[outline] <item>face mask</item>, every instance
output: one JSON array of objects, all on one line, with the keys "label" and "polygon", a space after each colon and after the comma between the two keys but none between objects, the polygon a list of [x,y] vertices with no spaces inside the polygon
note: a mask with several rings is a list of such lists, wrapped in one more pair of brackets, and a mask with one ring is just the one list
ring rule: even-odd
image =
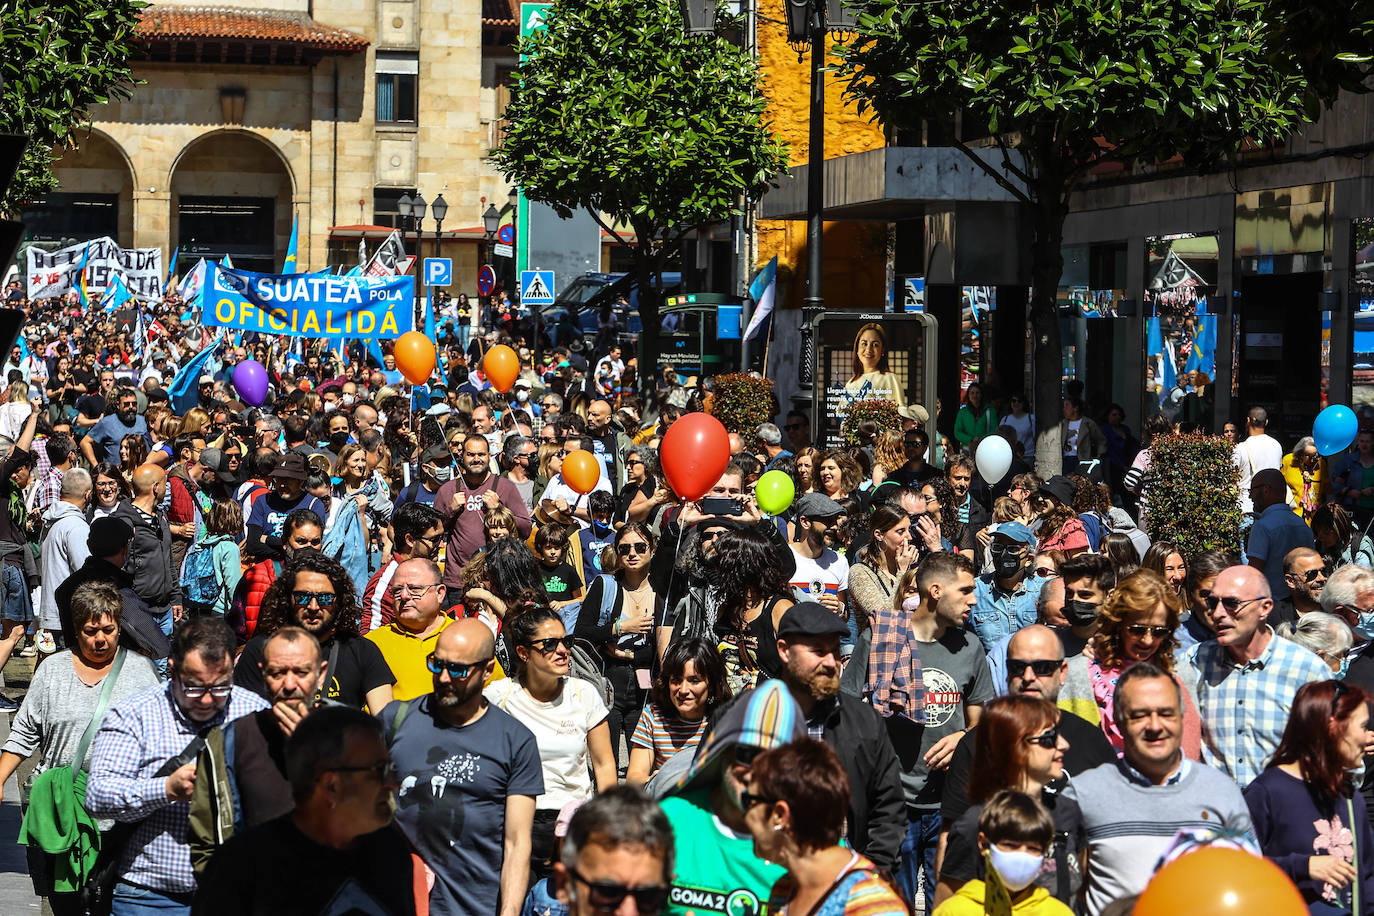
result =
[{"label": "face mask", "polygon": [[910,613],[915,611],[920,605],[920,600],[919,596],[911,596],[903,601],[902,607],[904,611]]},{"label": "face mask", "polygon": [[324,409],[326,413],[334,412],[337,408],[337,404],[332,401],[324,401]]},{"label": "face mask", "polygon": [[1092,623],[1096,618],[1101,606],[1097,604],[1076,599],[1069,599],[1064,602],[1063,613],[1071,626],[1085,626]]},{"label": "face mask", "polygon": [[1359,613],[1357,621],[1353,627],[1355,634],[1364,640],[1374,640],[1374,612]]},{"label": "face mask", "polygon": [[441,483],[446,482],[452,479],[454,471],[453,466],[449,466],[435,467],[433,471],[434,478]]},{"label": "face mask", "polygon": [[341,398],[342,403],[347,406],[354,404],[354,397],[352,394],[344,393]]},{"label": "face mask", "polygon": [[1007,887],[1013,893],[1018,892],[1029,886],[1035,879],[1043,866],[1044,857],[1033,853],[1018,851],[1004,851],[994,844],[990,844],[987,851],[988,866],[994,869]]},{"label": "face mask", "polygon": [[1344,680],[1348,671],[1350,663],[1350,655],[1348,652],[1341,660],[1340,666],[1334,676],[1334,680]]},{"label": "face mask", "polygon": [[332,433],[329,439],[329,444],[335,452],[343,448],[348,442],[350,435],[347,431]]},{"label": "face mask", "polygon": [[995,576],[1000,579],[1008,579],[1020,572],[1023,562],[1024,554],[1005,549],[999,550],[995,548],[990,552]]},{"label": "face mask", "polygon": [[517,390],[516,395],[517,400],[521,402],[529,401],[529,390],[521,388]]}]

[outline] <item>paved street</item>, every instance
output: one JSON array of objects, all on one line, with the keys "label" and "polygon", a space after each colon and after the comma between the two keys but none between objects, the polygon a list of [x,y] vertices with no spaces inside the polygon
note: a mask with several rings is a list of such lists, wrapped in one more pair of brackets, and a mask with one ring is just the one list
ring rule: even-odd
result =
[{"label": "paved street", "polygon": [[[40,898],[34,895],[27,868],[24,848],[17,843],[21,817],[18,795],[18,779],[28,771],[28,767],[21,767],[17,774],[4,784],[4,802],[0,806],[0,916],[27,916],[40,912]],[[31,675],[32,661],[15,657],[5,669],[6,695],[20,699]],[[8,736],[11,714],[0,713],[0,743]]]}]

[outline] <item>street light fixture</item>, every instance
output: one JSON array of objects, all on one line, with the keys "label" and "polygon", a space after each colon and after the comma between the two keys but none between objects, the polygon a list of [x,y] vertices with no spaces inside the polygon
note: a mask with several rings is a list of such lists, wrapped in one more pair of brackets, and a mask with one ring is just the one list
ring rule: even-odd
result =
[{"label": "street light fixture", "polygon": [[440,242],[442,230],[442,224],[445,218],[448,206],[441,192],[432,203],[432,214],[436,222],[436,235],[434,249],[434,255],[436,258],[440,256]]},{"label": "street light fixture", "polygon": [[482,217],[484,230],[488,240],[495,238],[500,226],[501,214],[493,205],[489,205]]},{"label": "street light fixture", "polygon": [[412,213],[412,200],[408,194],[403,193],[397,201],[397,210],[400,215],[408,220]]}]

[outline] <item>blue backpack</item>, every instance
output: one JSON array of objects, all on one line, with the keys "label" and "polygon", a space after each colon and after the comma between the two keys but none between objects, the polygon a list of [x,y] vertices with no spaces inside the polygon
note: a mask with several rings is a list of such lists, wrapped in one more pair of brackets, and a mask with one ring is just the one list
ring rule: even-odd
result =
[{"label": "blue backpack", "polygon": [[[597,577],[602,583],[602,595],[598,615],[598,625],[603,626],[610,621],[611,616],[618,591],[618,584],[614,577],[608,574],[602,574]],[[572,635],[575,631],[582,607],[582,601],[577,601],[564,606],[559,612],[568,635]]]},{"label": "blue backpack", "polygon": [[183,563],[180,582],[184,606],[188,613],[207,614],[212,612],[221,592],[214,561],[214,545],[196,544],[188,550]]}]

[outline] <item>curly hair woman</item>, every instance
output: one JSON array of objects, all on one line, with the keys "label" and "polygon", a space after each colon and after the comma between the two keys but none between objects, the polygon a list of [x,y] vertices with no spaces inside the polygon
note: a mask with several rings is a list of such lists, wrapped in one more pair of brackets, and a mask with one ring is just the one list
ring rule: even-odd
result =
[{"label": "curly hair woman", "polygon": [[392,701],[395,678],[377,645],[359,634],[361,604],[349,574],[338,561],[312,550],[296,553],[264,595],[255,635],[246,645],[234,670],[235,684],[262,694],[266,693],[260,670],[264,644],[273,633],[285,626],[299,626],[317,638],[328,664],[328,679],[320,697],[358,708],[364,705],[377,712]]},{"label": "curly hair woman", "polygon": [[715,633],[719,640],[730,689],[735,694],[754,685],[759,679],[776,677],[783,667],[777,652],[776,628],[786,610],[793,605],[791,585],[777,561],[773,545],[765,535],[752,527],[720,534],[716,547],[716,595],[718,602],[715,621]]},{"label": "curly hair woman", "polygon": [[[1120,581],[1110,594],[1098,618],[1100,629],[1093,639],[1094,658],[1088,663],[1094,694],[1101,712],[1101,726],[1118,754],[1123,751],[1123,736],[1114,718],[1113,699],[1118,678],[1132,664],[1147,661],[1172,674],[1175,668],[1174,652],[1177,646],[1175,632],[1179,625],[1182,602],[1163,577],[1149,569],[1140,569]],[[1200,759],[1200,719],[1191,699],[1185,691],[1183,746],[1185,755],[1194,760]]]}]

